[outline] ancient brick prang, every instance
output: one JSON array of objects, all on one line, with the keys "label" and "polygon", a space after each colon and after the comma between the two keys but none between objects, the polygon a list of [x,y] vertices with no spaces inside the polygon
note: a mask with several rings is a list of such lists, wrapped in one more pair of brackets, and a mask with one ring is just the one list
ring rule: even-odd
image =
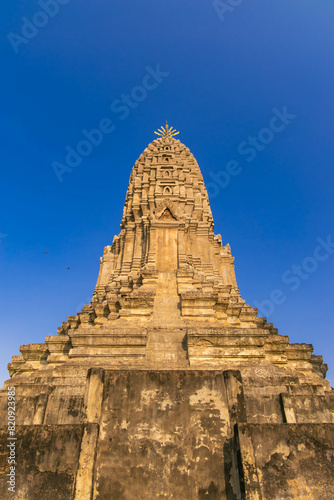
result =
[{"label": "ancient brick prang", "polygon": [[[280,500],[284,498],[332,499],[334,463],[334,395],[329,383],[325,378],[327,367],[309,344],[294,344],[241,298],[237,285],[230,245],[223,245],[221,236],[215,234],[208,196],[198,164],[188,148],[169,134],[168,127],[147,147],[133,167],[126,196],[120,234],[104,250],[96,287],[91,301],[59,327],[56,335],[47,336],[44,343],[23,345],[8,367],[11,377],[0,392],[0,416],[5,423],[7,414],[7,387],[15,386],[18,450],[20,454],[16,499],[102,500],[175,499]],[[8,465],[6,461],[7,428],[0,428],[0,496],[6,498]]]}]

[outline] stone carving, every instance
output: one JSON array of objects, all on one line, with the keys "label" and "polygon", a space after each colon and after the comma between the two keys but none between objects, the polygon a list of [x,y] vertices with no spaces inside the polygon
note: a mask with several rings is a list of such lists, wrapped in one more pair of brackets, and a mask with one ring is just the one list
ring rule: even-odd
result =
[{"label": "stone carving", "polygon": [[174,217],[169,208],[165,208],[161,214],[158,218],[160,220],[177,220],[176,217]]},{"label": "stone carving", "polygon": [[176,220],[178,219],[176,211],[177,205],[169,198],[167,197],[157,203],[156,209],[155,214],[156,212],[156,219],[161,219],[165,212],[170,214],[170,216],[167,215],[167,221],[169,217],[170,218]]}]

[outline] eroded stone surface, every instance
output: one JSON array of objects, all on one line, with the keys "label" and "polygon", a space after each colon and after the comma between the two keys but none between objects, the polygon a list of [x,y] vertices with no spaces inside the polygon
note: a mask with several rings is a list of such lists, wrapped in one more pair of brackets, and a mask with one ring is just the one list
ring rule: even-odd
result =
[{"label": "eroded stone surface", "polygon": [[38,425],[23,425],[16,428],[16,454],[17,460],[16,467],[15,494],[8,491],[7,475],[9,467],[7,460],[8,454],[6,447],[8,442],[8,430],[5,426],[0,428],[0,453],[1,459],[0,480],[0,494],[2,499],[47,499],[62,500],[74,498],[76,476],[84,426],[80,425],[75,426],[71,425],[52,426]]},{"label": "eroded stone surface", "polygon": [[330,500],[334,498],[333,468],[334,464],[334,424],[309,424],[277,425],[239,424],[238,430],[246,498],[273,499],[271,500],[292,499],[315,500],[319,499]]},{"label": "eroded stone surface", "polygon": [[220,498],[225,494],[224,465],[222,458],[225,441],[231,434],[229,412],[223,374],[214,372],[206,373],[192,372],[163,371],[159,372],[111,372],[107,374],[101,418],[101,440],[98,447],[96,462],[96,478],[94,499],[110,498],[110,500],[146,498],[149,492],[150,498],[197,498],[200,491],[208,489],[212,483]]}]

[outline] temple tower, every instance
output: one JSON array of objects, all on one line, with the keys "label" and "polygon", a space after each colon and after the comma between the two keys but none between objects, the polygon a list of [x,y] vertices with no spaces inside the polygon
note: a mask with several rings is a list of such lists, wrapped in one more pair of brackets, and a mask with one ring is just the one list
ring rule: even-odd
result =
[{"label": "temple tower", "polygon": [[309,344],[292,344],[240,297],[230,245],[223,245],[221,236],[215,234],[208,196],[198,164],[189,149],[175,138],[177,132],[166,124],[137,160],[132,170],[125,200],[120,232],[104,250],[96,286],[90,304],[64,322],[55,335],[46,337],[45,343],[23,345],[8,367],[11,378],[0,392],[0,414],[4,422],[8,415],[8,388],[14,387],[16,402],[16,493],[8,496],[7,426],[0,429],[0,493],[2,498],[67,500],[200,499],[231,499],[334,498],[334,395],[325,376],[327,367]]}]

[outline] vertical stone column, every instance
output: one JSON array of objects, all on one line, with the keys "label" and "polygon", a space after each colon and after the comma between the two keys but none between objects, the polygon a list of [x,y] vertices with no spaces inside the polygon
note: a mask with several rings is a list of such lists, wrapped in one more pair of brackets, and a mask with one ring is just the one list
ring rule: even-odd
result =
[{"label": "vertical stone column", "polygon": [[44,421],[45,411],[46,413],[46,408],[48,400],[48,394],[40,394],[38,398],[38,401],[36,406],[35,413],[33,419],[33,425],[42,425]]},{"label": "vertical stone column", "polygon": [[232,286],[237,287],[236,277],[235,274],[234,261],[234,257],[231,256],[230,259],[229,264],[230,279],[230,283]]},{"label": "vertical stone column", "polygon": [[228,402],[231,425],[232,429],[236,422],[247,422],[246,411],[246,407],[240,370],[229,370],[224,372],[224,378]]},{"label": "vertical stone column", "polygon": [[281,407],[282,409],[283,422],[291,424],[292,423],[297,423],[296,415],[293,407],[291,404],[291,398],[287,397],[286,396],[286,395],[281,393],[280,396]]},{"label": "vertical stone column", "polygon": [[134,245],[132,264],[131,270],[134,271],[138,271],[140,268],[142,260],[142,252],[143,230],[143,224],[140,222],[136,222],[135,226]]},{"label": "vertical stone column", "polygon": [[186,257],[185,236],[185,224],[183,223],[179,225],[178,232],[178,268],[182,268],[186,266]]},{"label": "vertical stone column", "polygon": [[115,273],[118,277],[121,271],[123,258],[124,254],[125,236],[125,231],[124,226],[121,230],[117,244],[118,250],[118,255]]},{"label": "vertical stone column", "polygon": [[104,375],[105,371],[101,368],[92,368],[88,370],[87,379],[87,390],[86,395],[87,421],[90,423],[99,423],[101,415],[101,411],[103,395]]},{"label": "vertical stone column", "polygon": [[91,500],[94,484],[94,472],[96,452],[99,430],[99,426],[96,424],[87,424],[84,429],[81,445],[79,460],[79,464],[76,478],[75,493],[74,500]]},{"label": "vertical stone column", "polygon": [[143,217],[143,230],[142,228],[143,234],[143,238],[142,245],[143,243],[142,253],[142,257],[141,266],[147,265],[148,259],[149,246],[150,232],[149,230],[150,224],[148,217]]},{"label": "vertical stone column", "polygon": [[95,461],[99,431],[99,424],[101,416],[103,395],[104,379],[105,371],[101,368],[92,368],[88,370],[87,379],[87,387],[85,396],[87,413],[87,423],[85,426],[81,444],[78,469],[76,479],[76,483],[74,500],[91,500],[94,486],[94,473]]},{"label": "vertical stone column", "polygon": [[156,228],[151,226],[149,230],[149,246],[147,264],[148,269],[155,269],[156,257]]},{"label": "vertical stone column", "polygon": [[188,246],[187,244],[188,255],[191,260],[193,266],[196,270],[200,271],[201,269],[201,260],[200,255],[198,250],[197,237],[197,232],[198,222],[193,220],[192,219],[189,223],[188,230]]},{"label": "vertical stone column", "polygon": [[212,266],[210,257],[211,251],[211,246],[209,240],[209,229],[208,224],[200,222],[197,229],[197,243],[199,255],[201,259],[202,270],[206,272],[210,275],[212,275],[212,270],[213,266]]},{"label": "vertical stone column", "polygon": [[224,280],[224,284],[231,285],[233,286],[231,287],[237,287],[237,286],[234,267],[234,259],[232,256],[228,255],[222,255],[221,253],[220,258],[220,262],[219,271],[222,276],[223,276]]},{"label": "vertical stone column", "polygon": [[114,249],[110,250],[107,249],[111,247],[106,247],[102,258],[100,258],[101,263],[100,266],[100,270],[98,278],[96,287],[96,291],[103,291],[114,271],[115,263],[115,259],[118,259],[115,256]]},{"label": "vertical stone column", "polygon": [[134,248],[135,232],[135,222],[128,222],[127,229],[125,236],[124,247],[123,261],[122,263],[121,274],[124,275],[129,273],[131,269],[132,260]]},{"label": "vertical stone column", "polygon": [[235,426],[237,453],[239,457],[238,463],[239,475],[241,490],[243,493],[243,498],[246,498],[250,500],[262,500],[261,488],[256,465],[255,456],[251,435],[243,425],[237,425]]}]

